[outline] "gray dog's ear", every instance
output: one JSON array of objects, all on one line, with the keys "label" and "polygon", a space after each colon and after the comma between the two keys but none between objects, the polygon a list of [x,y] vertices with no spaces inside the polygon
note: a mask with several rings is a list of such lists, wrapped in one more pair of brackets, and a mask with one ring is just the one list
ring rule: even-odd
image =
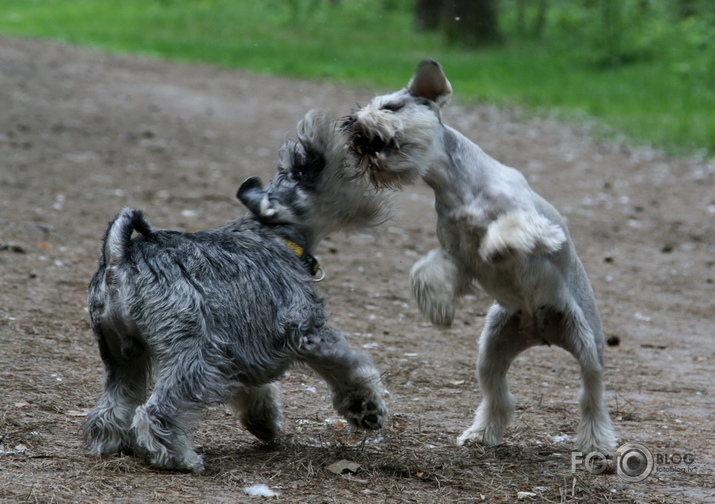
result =
[{"label": "gray dog's ear", "polygon": [[452,94],[452,86],[446,77],[440,64],[436,60],[426,59],[420,63],[414,75],[408,84],[407,88],[409,93],[413,96],[427,99],[436,103],[441,107],[448,103]]},{"label": "gray dog's ear", "polygon": [[262,201],[266,197],[262,181],[260,177],[255,176],[247,178],[238,189],[236,196],[251,212],[257,216],[261,216]]}]

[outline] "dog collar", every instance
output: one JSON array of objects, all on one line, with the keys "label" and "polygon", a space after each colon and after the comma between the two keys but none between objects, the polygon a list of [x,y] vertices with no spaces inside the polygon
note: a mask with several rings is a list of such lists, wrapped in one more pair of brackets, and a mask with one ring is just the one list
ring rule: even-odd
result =
[{"label": "dog collar", "polygon": [[284,238],[283,240],[286,245],[305,266],[309,273],[314,277],[320,270],[323,274],[317,279],[315,279],[316,282],[321,281],[325,275],[319,263],[317,259],[306,251],[305,248],[290,240]]}]

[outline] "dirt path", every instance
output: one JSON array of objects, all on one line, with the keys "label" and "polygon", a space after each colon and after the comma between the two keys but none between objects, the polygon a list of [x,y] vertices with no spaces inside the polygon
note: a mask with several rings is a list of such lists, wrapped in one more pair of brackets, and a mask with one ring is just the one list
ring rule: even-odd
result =
[{"label": "dirt path", "polygon": [[[616,475],[571,474],[571,456],[577,419],[578,370],[571,356],[557,349],[537,348],[518,358],[509,375],[519,410],[502,446],[488,449],[455,447],[455,437],[468,425],[480,396],[474,376],[475,343],[491,300],[482,294],[463,300],[453,328],[442,331],[423,323],[409,292],[407,276],[412,263],[436,244],[431,193],[423,186],[395,196],[395,217],[374,236],[333,236],[321,246],[321,261],[329,276],[320,286],[329,299],[333,324],[349,334],[352,345],[366,347],[386,375],[391,411],[389,423],[378,435],[364,437],[334,421],[324,385],[307,372],[293,371],[284,380],[286,440],[276,447],[261,447],[219,408],[210,409],[195,439],[208,469],[200,476],[157,472],[130,456],[96,460],[83,455],[77,425],[100,392],[102,367],[87,321],[84,290],[95,265],[105,225],[123,205],[143,208],[154,227],[194,230],[215,226],[245,211],[232,196],[247,175],[272,177],[277,148],[306,110],[319,106],[344,113],[371,93],[327,84],[257,76],[205,66],[192,66],[106,55],[48,43],[0,38],[0,408],[0,499],[4,502],[238,502],[253,500],[242,489],[260,482],[281,493],[278,503],[515,502],[519,491],[533,492],[530,502],[712,502],[715,486],[713,297],[715,293],[715,167],[704,162],[668,158],[652,150],[594,141],[588,131],[541,119],[518,121],[508,112],[489,107],[449,107],[445,119],[501,161],[523,170],[530,182],[568,218],[572,235],[596,290],[607,334],[621,340],[606,352],[608,402],[621,442],[640,442],[659,456],[692,453],[693,464],[657,465],[657,472],[641,483],[625,483]],[[360,464],[357,474],[335,475],[326,468],[343,458]]]}]

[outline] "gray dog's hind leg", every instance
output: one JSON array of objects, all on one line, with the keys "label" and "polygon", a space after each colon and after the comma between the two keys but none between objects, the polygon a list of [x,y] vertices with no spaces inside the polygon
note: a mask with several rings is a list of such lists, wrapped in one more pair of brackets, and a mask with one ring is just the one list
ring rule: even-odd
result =
[{"label": "gray dog's hind leg", "polygon": [[[130,427],[136,408],[145,401],[150,362],[148,355],[143,347],[129,339],[112,339],[109,345],[100,333],[98,339],[101,356],[105,366],[105,379],[104,388],[96,406],[89,413],[81,427],[88,453],[94,456],[110,455],[122,451],[133,452],[136,446]],[[120,348],[116,343],[123,341],[129,342]],[[129,343],[133,343],[129,349]]]},{"label": "gray dog's hind leg", "polygon": [[134,433],[140,454],[145,455],[153,466],[163,469],[173,469],[196,472],[201,472],[204,468],[202,457],[193,450],[192,432],[201,415],[206,397],[205,383],[208,379],[205,370],[211,368],[206,364],[198,365],[191,358],[187,357],[188,352],[176,352],[171,358],[171,364],[157,363],[157,374],[155,386],[147,402],[136,409],[131,428]]},{"label": "gray dog's hind leg", "polygon": [[261,441],[268,442],[272,441],[280,432],[282,415],[280,386],[276,382],[252,387],[247,386],[239,388],[228,402],[228,406],[237,413],[242,424],[248,431]]},{"label": "gray dog's hind leg", "polygon": [[333,405],[336,410],[355,426],[368,429],[377,429],[382,427],[388,411],[382,397],[384,392],[378,371],[367,354],[350,348],[340,331],[326,327],[317,333],[301,336],[296,355],[319,374],[330,385],[333,395]]}]

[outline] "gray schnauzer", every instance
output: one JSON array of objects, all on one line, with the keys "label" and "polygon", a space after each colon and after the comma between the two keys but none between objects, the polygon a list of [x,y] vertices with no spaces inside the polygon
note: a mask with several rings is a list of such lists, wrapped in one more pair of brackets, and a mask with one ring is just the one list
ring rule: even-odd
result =
[{"label": "gray schnauzer", "polygon": [[[258,177],[247,178],[236,194],[251,212],[214,230],[191,233],[153,229],[139,210],[124,209],[109,226],[105,236],[99,266],[88,287],[91,323],[105,368],[104,391],[81,428],[90,454],[100,456],[124,451],[146,457],[157,468],[202,471],[203,462],[192,446],[191,431],[206,404],[226,404],[235,410],[246,429],[262,441],[272,441],[280,431],[281,405],[278,381],[291,364],[306,363],[330,385],[334,408],[353,425],[370,430],[382,427],[386,413],[380,376],[368,355],[350,348],[341,332],[328,325],[324,302],[310,278],[319,270],[313,255],[318,242],[332,231],[376,226],[383,220],[384,198],[364,181],[348,174],[346,137],[335,122],[320,114],[310,113],[298,124],[298,140],[288,140],[280,150],[277,175],[264,190]],[[153,371],[154,384],[148,396]]]},{"label": "gray schnauzer", "polygon": [[423,314],[437,325],[448,326],[454,319],[454,298],[469,292],[475,279],[494,299],[479,341],[478,374],[483,399],[476,412],[473,425],[458,438],[458,444],[473,441],[489,445],[499,444],[516,406],[508,387],[506,373],[513,359],[524,350],[539,344],[557,345],[572,353],[579,362],[583,384],[580,399],[582,417],[577,432],[580,450],[610,453],[615,445],[613,426],[604,402],[603,363],[604,338],[593,291],[562,218],[555,208],[532,190],[521,173],[494,160],[463,135],[441,122],[441,109],[451,98],[452,88],[437,61],[423,60],[405,90],[377,97],[345,119],[344,127],[352,134],[352,149],[358,157],[358,164],[377,187],[400,187],[422,178],[435,192],[440,248],[433,250],[411,268],[410,278],[413,292]]}]

